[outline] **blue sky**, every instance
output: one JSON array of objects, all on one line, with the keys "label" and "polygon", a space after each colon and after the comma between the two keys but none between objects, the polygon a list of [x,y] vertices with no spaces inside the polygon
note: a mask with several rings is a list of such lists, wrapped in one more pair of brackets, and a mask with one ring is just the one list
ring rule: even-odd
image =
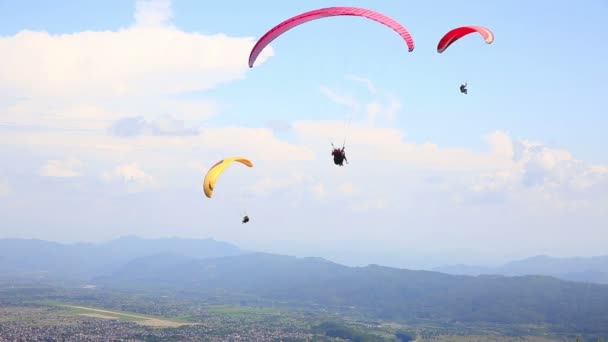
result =
[{"label": "blue sky", "polygon": [[[567,1],[555,2],[549,7],[542,3],[521,1],[499,2],[488,8],[485,1],[431,5],[427,2],[352,1],[349,5],[367,7],[389,14],[402,22],[414,35],[417,48],[414,53],[408,54],[398,37],[381,25],[358,18],[332,18],[297,28],[275,42],[278,58],[254,71],[244,81],[216,88],[209,95],[222,99],[246,95],[239,103],[231,103],[230,112],[239,116],[238,123],[254,125],[265,119],[313,117],[326,106],[310,89],[321,83],[340,84],[346,74],[357,74],[373,80],[402,98],[411,114],[400,118],[398,124],[416,141],[431,141],[448,146],[454,145],[481,148],[482,143],[477,137],[486,132],[498,128],[520,137],[535,139],[570,150],[578,156],[596,162],[608,163],[608,156],[601,144],[603,134],[608,126],[604,108],[596,103],[608,90],[605,80],[608,75],[607,48],[602,43],[608,5],[600,0],[586,2],[584,7]],[[0,33],[5,36],[24,30],[42,30],[57,34],[91,30],[114,30],[131,25],[134,7],[130,1],[90,1],[43,4],[37,1],[3,1],[0,5],[3,16]],[[286,2],[263,6],[254,2],[220,2],[209,4],[193,1],[178,0],[173,2],[174,24],[185,31],[258,37],[274,24],[290,16],[310,9],[336,5],[326,1],[315,1],[298,4]],[[441,56],[434,51],[440,36],[451,28],[466,24],[479,24],[491,27],[498,37],[491,47],[486,46],[476,37],[468,37]],[[243,113],[259,106],[259,102],[269,91],[274,97],[273,105],[264,112],[249,116]],[[469,82],[473,99],[461,97],[454,89],[465,79]],[[298,101],[296,113],[285,112],[296,96]],[[277,87],[289,81],[291,87]]]},{"label": "blue sky", "polygon": [[[587,1],[583,6],[564,1],[547,4],[517,1],[451,3],[354,1],[347,4],[322,1],[261,3],[240,1],[208,3],[194,0],[41,2],[25,1],[0,1],[0,52],[6,59],[0,70],[0,156],[11,162],[0,170],[0,213],[5,218],[0,237],[36,237],[62,241],[110,239],[121,235],[213,237],[264,250],[330,257],[342,262],[372,262],[417,267],[453,262],[497,261],[537,254],[576,255],[601,253],[608,219],[608,158],[604,138],[608,123],[603,106],[608,88],[608,48],[602,43],[608,6],[604,1]],[[251,70],[245,64],[254,40],[280,21],[307,10],[338,5],[360,6],[383,12],[407,26],[417,46],[411,54],[395,32],[379,24],[359,18],[329,18],[305,24],[276,39]],[[201,198],[200,184],[204,170],[219,159],[232,154],[248,154],[256,163],[255,171],[235,169],[223,179],[226,193],[211,201]],[[488,46],[475,34],[461,39],[442,54],[435,53],[438,39],[453,27],[474,24],[487,26],[497,35],[494,43]],[[343,169],[334,168],[328,155],[329,141],[341,141],[346,133],[352,163]],[[252,211],[252,225],[227,224],[243,210]],[[470,95],[459,94],[458,85],[467,80]]]}]

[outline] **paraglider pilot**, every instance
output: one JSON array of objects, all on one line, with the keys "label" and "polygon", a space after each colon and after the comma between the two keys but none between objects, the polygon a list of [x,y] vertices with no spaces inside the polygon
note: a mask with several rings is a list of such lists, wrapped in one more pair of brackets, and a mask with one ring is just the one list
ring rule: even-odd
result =
[{"label": "paraglider pilot", "polygon": [[243,218],[242,223],[245,224],[243,223],[248,223],[250,219],[249,219],[248,215],[245,215]]},{"label": "paraglider pilot", "polygon": [[340,149],[335,148],[332,142],[332,147],[333,149],[331,154],[333,157],[334,162],[336,165],[343,166],[344,160],[348,165],[348,161],[345,154],[344,146]]},{"label": "paraglider pilot", "polygon": [[460,87],[460,92],[466,94],[467,94],[467,85],[466,81],[463,85],[462,83]]}]

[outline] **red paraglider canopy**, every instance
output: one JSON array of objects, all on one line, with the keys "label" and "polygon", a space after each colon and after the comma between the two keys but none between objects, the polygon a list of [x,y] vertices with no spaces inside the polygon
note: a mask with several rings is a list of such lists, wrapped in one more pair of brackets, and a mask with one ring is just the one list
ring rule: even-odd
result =
[{"label": "red paraglider canopy", "polygon": [[480,26],[463,26],[454,29],[446,33],[441,39],[438,44],[437,48],[437,52],[441,53],[446,50],[449,46],[457,40],[469,34],[476,32],[480,34],[484,39],[487,44],[491,44],[494,39],[494,33],[487,28]]}]

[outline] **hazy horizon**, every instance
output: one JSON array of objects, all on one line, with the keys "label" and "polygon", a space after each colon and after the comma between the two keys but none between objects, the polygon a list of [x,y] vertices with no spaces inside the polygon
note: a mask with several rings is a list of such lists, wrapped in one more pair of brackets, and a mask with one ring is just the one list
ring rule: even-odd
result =
[{"label": "hazy horizon", "polygon": [[[111,240],[88,241],[73,241],[47,240],[30,238],[34,240],[53,242],[67,245],[88,244],[98,245],[130,238],[155,241],[178,239],[193,240],[211,240],[231,245],[247,252],[257,253],[257,252],[291,256],[302,258],[311,257],[320,257],[339,264],[352,267],[367,266],[371,264],[405,269],[420,270],[434,270],[442,267],[463,265],[475,267],[499,267],[510,263],[537,257],[546,257],[562,259],[575,258],[604,257],[608,254],[604,254],[588,256],[575,255],[558,257],[551,255],[541,254],[531,255],[520,258],[507,258],[499,261],[489,262],[472,255],[468,255],[462,251],[454,250],[452,254],[438,253],[430,253],[426,255],[404,254],[394,250],[388,250],[365,245],[351,246],[295,246],[295,242],[281,241],[285,245],[277,246],[280,242],[274,241],[271,247],[262,245],[246,247],[230,241],[219,240],[212,237],[195,239],[191,239],[175,236],[171,236],[156,238],[144,238],[133,235],[124,235]],[[365,255],[359,255],[361,250],[367,251]],[[7,237],[2,239],[12,239],[11,237]]]}]

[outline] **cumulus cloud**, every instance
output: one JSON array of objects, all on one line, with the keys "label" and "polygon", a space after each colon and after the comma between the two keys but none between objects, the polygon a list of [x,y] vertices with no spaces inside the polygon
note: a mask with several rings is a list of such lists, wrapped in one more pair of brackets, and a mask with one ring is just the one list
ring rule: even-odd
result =
[{"label": "cumulus cloud", "polygon": [[[316,176],[313,170],[307,173],[295,172],[288,176],[263,176],[248,187],[248,191],[254,194],[265,198],[274,197],[281,195],[291,196],[292,199],[302,199],[304,194],[310,195],[309,199],[321,201],[338,200],[346,198],[350,198],[360,193],[358,187],[351,181],[334,182],[332,177],[328,178],[329,181],[323,180],[317,172]],[[302,165],[301,168],[307,168],[311,165]]]},{"label": "cumulus cloud", "polygon": [[276,132],[287,132],[291,131],[292,127],[291,123],[288,122],[283,120],[271,120],[264,123],[265,127],[269,128]]},{"label": "cumulus cloud", "polygon": [[131,137],[141,135],[175,136],[188,136],[197,135],[200,133],[198,129],[185,127],[184,122],[180,120],[169,119],[161,122],[151,122],[142,117],[132,117],[119,120],[113,123],[109,128],[109,132],[114,135],[121,137]]},{"label": "cumulus cloud", "polygon": [[370,199],[362,200],[359,202],[352,205],[353,210],[360,212],[364,212],[374,210],[382,210],[386,208],[387,208],[388,204],[386,200],[377,198],[375,199]]},{"label": "cumulus cloud", "polygon": [[[348,129],[349,159],[371,161],[399,161],[405,163],[414,168],[429,170],[492,170],[506,165],[508,161],[491,153],[483,154],[476,153],[462,148],[442,148],[435,144],[427,143],[420,144],[406,140],[403,132],[398,129],[374,127],[368,124],[354,123]],[[320,148],[320,144],[325,145],[327,140],[331,141],[337,138],[336,131],[341,135],[344,130],[344,123],[332,121],[300,121],[293,124],[294,132],[302,143],[316,145]]]},{"label": "cumulus cloud", "polygon": [[10,188],[8,183],[6,180],[0,179],[0,196],[7,196],[10,192]]},{"label": "cumulus cloud", "polygon": [[[134,26],[117,31],[89,31],[66,34],[53,35],[46,32],[22,31],[13,36],[0,38],[0,51],[3,55],[3,62],[0,66],[0,90],[19,95],[54,96],[98,96],[102,94],[109,96],[140,94],[149,95],[208,89],[219,84],[244,77],[248,67],[242,56],[247,54],[254,43],[254,37],[230,37],[224,34],[207,35],[193,32],[185,32],[166,24],[167,17],[162,8],[150,9],[151,5],[140,6],[136,16],[139,21]],[[258,63],[264,62],[273,52],[269,46],[258,59]],[[168,2],[160,1],[155,4]]]},{"label": "cumulus cloud", "polygon": [[135,192],[140,191],[154,186],[156,182],[153,177],[144,172],[136,163],[131,163],[118,166],[111,171],[102,173],[102,179],[107,182],[120,181],[127,185],[129,192]]},{"label": "cumulus cloud", "polygon": [[81,173],[77,170],[81,168],[82,164],[80,160],[73,158],[69,158],[64,160],[51,160],[43,167],[41,171],[41,175],[47,177],[76,177],[81,176]]},{"label": "cumulus cloud", "polygon": [[[53,34],[42,31],[23,30],[12,36],[0,36],[0,53],[4,57],[0,67],[0,93],[13,100],[0,105],[0,124],[8,126],[41,126],[57,129],[105,130],[113,121],[136,116],[143,116],[149,121],[167,114],[176,120],[199,121],[216,114],[218,109],[207,101],[177,101],[172,98],[177,93],[207,90],[220,84],[244,78],[249,68],[243,55],[247,55],[256,40],[252,37],[232,37],[221,33],[209,34],[183,31],[171,24],[172,13],[170,0],[137,1],[134,24],[124,29]],[[274,54],[272,48],[267,47],[258,59],[258,65]]]},{"label": "cumulus cloud", "polygon": [[552,149],[547,147],[542,144],[525,141],[515,142],[518,152],[515,160],[521,167],[522,175],[521,179],[523,185],[532,187],[545,185],[550,186],[557,186],[562,185],[566,182],[573,176],[579,174],[584,166],[575,160],[569,152],[561,150]]},{"label": "cumulus cloud", "polygon": [[312,181],[312,177],[301,174],[295,173],[288,177],[264,177],[260,179],[253,184],[249,186],[249,191],[259,195],[270,195],[278,191],[294,187],[295,186],[300,186],[305,183]]},{"label": "cumulus cloud", "polygon": [[[45,32],[22,31],[12,37],[0,37],[0,50],[6,57],[0,68],[0,89],[20,95],[51,96],[97,96],[101,94],[115,96],[139,94],[153,95],[208,89],[225,82],[243,78],[247,69],[246,61],[241,57],[247,54],[255,41],[251,38],[233,38],[223,34],[207,35],[196,33],[187,33],[171,27],[135,27],[119,31],[88,32],[58,35],[51,35]],[[258,61],[263,62],[273,50],[269,49]],[[38,75],[48,75],[39,79]]]},{"label": "cumulus cloud", "polygon": [[358,192],[357,188],[354,184],[354,183],[350,181],[346,181],[339,185],[338,189],[341,193],[346,195],[350,195],[354,194]]},{"label": "cumulus cloud", "polygon": [[113,162],[122,162],[128,158],[146,161],[164,168],[180,168],[196,159],[204,162],[205,158],[212,164],[229,155],[244,155],[256,162],[285,161],[311,161],[316,159],[316,153],[309,146],[292,144],[278,138],[268,128],[206,127],[203,134],[180,136],[161,136],[145,135],[133,136],[127,142],[122,138],[100,133],[95,134],[88,132],[71,132],[68,136],[63,132],[7,132],[0,135],[0,146],[25,149],[37,153],[55,153],[61,151],[84,158],[95,158],[102,161]]},{"label": "cumulus cloud", "polygon": [[154,0],[148,1],[138,0],[136,3],[135,22],[137,27],[144,27],[165,26],[169,24],[173,16],[172,5],[171,0]]},{"label": "cumulus cloud", "polygon": [[310,189],[311,193],[318,199],[325,199],[328,194],[327,188],[326,188],[325,184],[321,182],[316,182],[318,183],[313,184]]},{"label": "cumulus cloud", "polygon": [[514,157],[514,148],[512,140],[510,136],[506,132],[498,131],[493,132],[484,136],[485,141],[490,145],[492,153],[496,155],[504,156],[508,158]]},{"label": "cumulus cloud", "polygon": [[22,126],[37,127],[49,129],[86,130],[96,130],[105,128],[110,121],[118,119],[123,114],[119,111],[110,111],[97,104],[89,103],[79,103],[75,100],[76,103],[69,103],[65,102],[60,104],[56,100],[50,101],[43,100],[37,101],[33,99],[27,99],[16,103],[4,109],[3,114],[0,118],[0,123],[16,127]]},{"label": "cumulus cloud", "polygon": [[598,195],[606,197],[608,186],[608,168],[604,166],[591,165],[576,159],[567,151],[551,148],[541,143],[523,140],[514,142],[505,132],[495,132],[486,136],[486,140],[490,143],[493,154],[508,160],[508,164],[498,170],[480,174],[472,187],[473,192],[484,195],[504,198],[515,193],[530,192],[543,193],[553,199],[560,198],[560,204],[570,201],[579,201],[581,197],[591,201]]},{"label": "cumulus cloud", "polygon": [[210,167],[210,165],[207,166],[202,163],[203,162],[197,161],[192,161],[187,163],[188,166],[196,170],[201,174],[206,174]]}]

